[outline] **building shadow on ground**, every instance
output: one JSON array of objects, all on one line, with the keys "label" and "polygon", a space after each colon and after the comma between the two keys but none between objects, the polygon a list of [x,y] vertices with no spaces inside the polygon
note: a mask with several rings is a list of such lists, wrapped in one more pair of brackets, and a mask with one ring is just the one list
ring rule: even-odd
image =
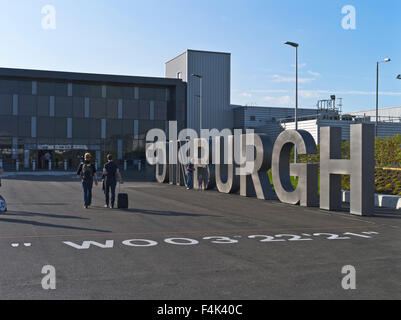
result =
[{"label": "building shadow on ground", "polygon": [[401,219],[401,210],[394,209],[388,208],[375,208],[374,217],[378,218],[393,219]]},{"label": "building shadow on ground", "polygon": [[46,223],[44,223],[28,220],[15,219],[5,218],[6,216],[2,214],[1,216],[0,214],[0,224],[7,223],[11,223],[27,225],[31,225],[37,227],[43,227],[52,228],[65,229],[72,230],[87,231],[103,233],[111,233],[111,231],[98,229],[86,228],[70,226],[61,225]]},{"label": "building shadow on ground", "polygon": [[202,214],[192,213],[188,213],[172,211],[164,211],[154,210],[134,209],[125,209],[122,211],[126,212],[140,214],[149,215],[166,216],[177,217],[181,216],[192,217],[220,217],[216,215]]},{"label": "building shadow on ground", "polygon": [[4,176],[0,178],[5,182],[5,181],[10,180],[22,181],[43,182],[70,182],[79,181],[76,175],[55,176],[51,175],[10,175],[8,176]]},{"label": "building shadow on ground", "polygon": [[6,212],[1,214],[0,217],[4,216],[8,216],[13,217],[11,216],[20,217],[40,217],[51,218],[64,219],[89,220],[89,218],[85,218],[76,216],[61,215],[53,214],[37,213],[33,212],[15,211],[14,211],[8,211]]},{"label": "building shadow on ground", "polygon": [[[397,219],[401,219],[401,210],[393,209],[391,208],[375,207],[373,216],[370,217],[374,218],[378,218]],[[334,211],[333,213],[337,212],[346,214],[350,214],[350,206],[348,203],[344,203],[341,209],[341,210]]]},{"label": "building shadow on ground", "polygon": [[35,206],[65,206],[72,205],[69,203],[11,203],[7,202],[7,204],[9,207],[12,206],[28,206],[26,205]]}]

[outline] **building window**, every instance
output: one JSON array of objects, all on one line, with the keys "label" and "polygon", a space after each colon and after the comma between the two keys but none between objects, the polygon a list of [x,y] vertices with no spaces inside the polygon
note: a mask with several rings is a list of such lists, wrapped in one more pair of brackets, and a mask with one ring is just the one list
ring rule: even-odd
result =
[{"label": "building window", "polygon": [[0,94],[0,115],[11,115],[13,110],[13,96],[11,95],[4,94]]},{"label": "building window", "polygon": [[42,96],[52,96],[56,95],[55,90],[55,83],[53,82],[45,82],[39,81],[37,84],[37,95]]},{"label": "building window", "polygon": [[250,121],[256,121],[256,117],[254,116],[250,116]]},{"label": "building window", "polygon": [[139,98],[142,100],[148,100],[165,101],[166,97],[166,95],[165,88],[143,87],[141,88],[139,88]]}]

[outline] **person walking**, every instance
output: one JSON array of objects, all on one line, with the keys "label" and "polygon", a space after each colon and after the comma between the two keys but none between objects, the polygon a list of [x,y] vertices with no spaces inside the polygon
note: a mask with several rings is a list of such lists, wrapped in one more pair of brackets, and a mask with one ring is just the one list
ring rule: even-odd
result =
[{"label": "person walking", "polygon": [[[124,184],[121,176],[120,171],[117,165],[113,160],[113,157],[110,153],[107,157],[108,162],[104,165],[103,172],[104,181],[105,203],[105,208],[109,208],[113,209],[114,207],[116,197],[116,193],[117,177],[119,180],[120,184]],[[110,191],[111,193],[111,200],[110,197]]]},{"label": "person walking", "polygon": [[91,205],[92,201],[92,195],[93,181],[97,187],[98,183],[98,179],[95,165],[91,162],[91,158],[92,158],[90,153],[85,153],[84,160],[79,166],[77,173],[78,178],[82,181],[83,194],[84,202],[84,208],[88,209]]},{"label": "person walking", "polygon": [[[5,200],[0,194],[0,212],[3,213],[7,211],[7,205]],[[0,162],[0,174],[1,176],[4,172],[2,165],[2,162]],[[1,186],[1,178],[0,180],[0,188]]]},{"label": "person walking", "polygon": [[[0,174],[1,176],[4,172],[2,164],[2,162],[0,162]],[[0,179],[0,188],[1,186],[1,177]]]},{"label": "person walking", "polygon": [[187,167],[186,172],[186,176],[187,190],[189,190],[193,188],[193,174],[195,170],[193,162],[194,162],[193,159],[191,159]]}]

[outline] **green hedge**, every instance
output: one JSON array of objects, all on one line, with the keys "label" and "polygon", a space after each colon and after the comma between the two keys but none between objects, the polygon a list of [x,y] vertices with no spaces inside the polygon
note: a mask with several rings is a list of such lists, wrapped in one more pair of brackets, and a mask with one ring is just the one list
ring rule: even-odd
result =
[{"label": "green hedge", "polygon": [[385,194],[396,195],[401,196],[401,171],[388,170],[376,169],[375,176],[376,189],[378,193]]},{"label": "green hedge", "polygon": [[401,168],[401,136],[397,135],[393,137],[381,138],[376,138],[375,145],[375,150],[376,166],[380,168]]},{"label": "green hedge", "polygon": [[[378,193],[394,195],[401,195],[401,171],[395,170],[383,170],[383,168],[392,168],[394,169],[401,168],[401,135],[395,135],[397,136],[382,138],[376,138],[375,143],[375,161],[376,165],[375,176],[376,192]],[[320,163],[320,146],[318,146],[318,153],[315,155],[307,155],[309,156],[301,155],[299,157],[299,162],[303,163],[307,162],[312,163]],[[342,142],[342,159],[350,159],[350,142]],[[342,186],[344,190],[350,190],[350,178],[347,174],[342,177]],[[294,159],[293,153],[291,159]]]}]

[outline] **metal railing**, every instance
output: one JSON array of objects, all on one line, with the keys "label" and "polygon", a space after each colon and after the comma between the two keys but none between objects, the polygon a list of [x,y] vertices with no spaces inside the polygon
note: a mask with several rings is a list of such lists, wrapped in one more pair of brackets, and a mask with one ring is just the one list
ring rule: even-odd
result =
[{"label": "metal railing", "polygon": [[[376,116],[374,116],[363,114],[338,114],[338,117],[333,117],[332,115],[324,113],[319,113],[315,115],[310,115],[298,117],[298,121],[319,120],[345,121],[350,121],[358,123],[363,122],[376,122]],[[383,123],[401,123],[401,117],[387,116],[378,116],[378,122]],[[291,122],[295,122],[295,117],[288,117],[286,118],[278,119],[279,123],[283,124]]]},{"label": "metal railing", "polygon": [[[59,161],[46,160],[46,161],[40,163],[36,160],[30,160],[27,164],[24,160],[18,159],[0,158],[0,164],[2,168],[6,171],[67,171],[74,171],[77,167],[70,164],[68,160],[66,159]],[[141,159],[137,159],[135,160],[126,160],[120,161],[120,169],[125,171],[135,169],[133,170],[141,171],[146,169],[146,161]],[[94,162],[97,170],[101,168],[101,167],[98,161]]]},{"label": "metal railing", "polygon": [[[387,116],[379,116],[378,118],[378,122],[393,123],[400,123],[401,121],[401,117]],[[358,115],[352,114],[353,117],[360,118],[369,118],[371,122],[376,122],[376,117],[375,115],[357,114]]]}]

